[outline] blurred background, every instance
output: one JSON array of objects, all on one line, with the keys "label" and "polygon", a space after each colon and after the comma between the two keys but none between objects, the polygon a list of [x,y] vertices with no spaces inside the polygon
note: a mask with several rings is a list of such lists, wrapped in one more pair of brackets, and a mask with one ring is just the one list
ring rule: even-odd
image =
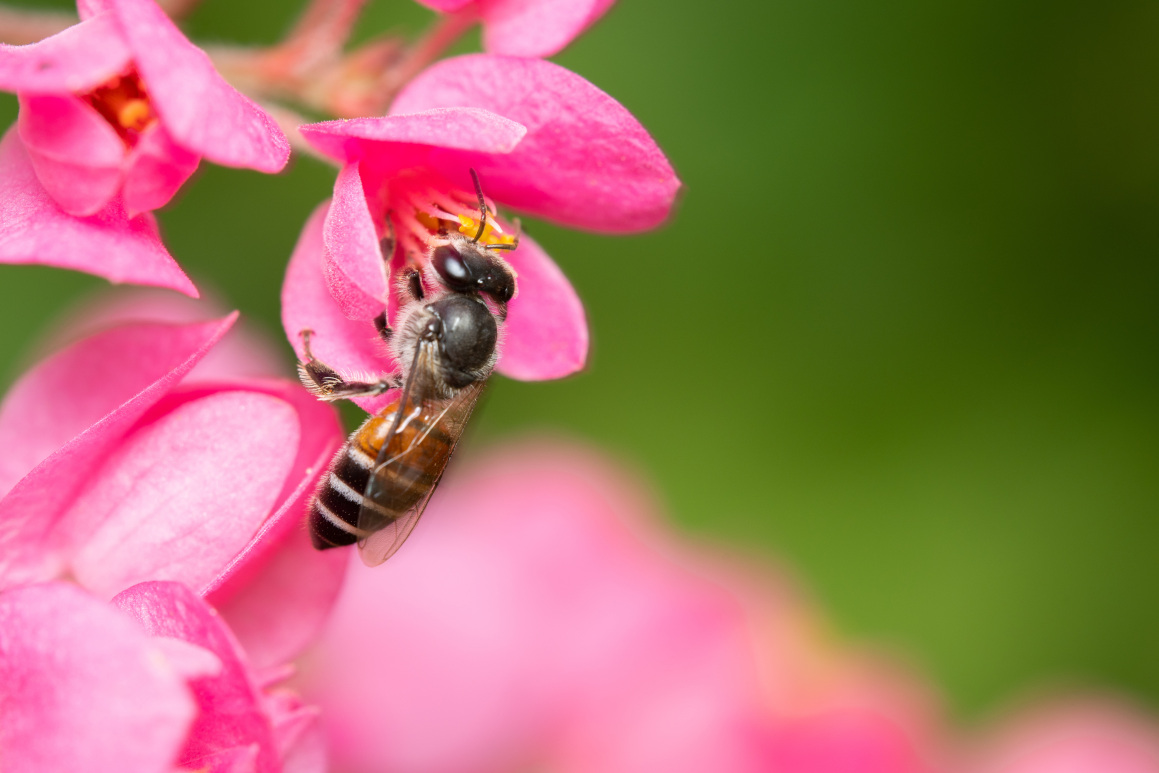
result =
[{"label": "blurred background", "polygon": [[[1159,4],[1137,0],[1113,3],[877,0],[621,0],[606,18],[556,59],[622,101],[652,131],[687,185],[677,216],[663,231],[625,239],[588,235],[528,221],[526,227],[571,277],[587,306],[595,344],[588,372],[563,382],[523,384],[496,377],[464,453],[501,437],[543,428],[589,439],[650,475],[675,521],[687,532],[788,564],[825,606],[841,633],[896,650],[940,683],[958,717],[975,718],[1031,684],[1109,685],[1159,706],[1159,399]],[[299,158],[278,178],[206,165],[160,217],[166,244],[193,278],[268,332],[293,362],[280,328],[278,301],[283,268],[307,214],[331,192],[333,169]],[[0,383],[6,386],[34,356],[32,341],[59,312],[105,283],[92,277],[46,268],[5,266],[0,274]],[[274,0],[205,0],[186,27],[197,41],[272,43],[290,26],[301,4]],[[417,33],[433,16],[409,0],[371,0],[358,30],[362,40],[390,29]],[[0,119],[15,119],[15,98],[2,96]],[[476,32],[459,49],[478,49]],[[68,9],[68,0],[34,5]]]}]

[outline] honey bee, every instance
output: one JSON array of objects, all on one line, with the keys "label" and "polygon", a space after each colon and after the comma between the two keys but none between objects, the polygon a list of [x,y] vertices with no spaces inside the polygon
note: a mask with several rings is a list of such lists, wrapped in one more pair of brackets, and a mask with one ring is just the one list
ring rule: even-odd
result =
[{"label": "honey bee", "polygon": [[[510,243],[480,244],[487,222],[488,209],[477,174],[471,170],[479,205],[479,227],[473,238],[443,229],[430,241],[425,271],[411,265],[399,280],[399,292],[409,300],[399,311],[397,331],[390,327],[384,311],[375,324],[400,365],[400,371],[377,381],[349,381],[311,355],[311,330],[302,331],[305,360],[299,363],[299,375],[307,390],[326,401],[381,394],[399,387],[402,394],[357,429],[334,458],[309,506],[309,524],[313,546],[319,550],[359,543],[361,558],[370,567],[381,563],[395,553],[414,528],[439,481],[495,365],[507,304],[516,292],[515,274],[496,251],[516,249],[518,236]],[[393,230],[383,242],[383,254],[388,261],[394,250]],[[424,276],[437,290],[429,295],[424,288]]]}]

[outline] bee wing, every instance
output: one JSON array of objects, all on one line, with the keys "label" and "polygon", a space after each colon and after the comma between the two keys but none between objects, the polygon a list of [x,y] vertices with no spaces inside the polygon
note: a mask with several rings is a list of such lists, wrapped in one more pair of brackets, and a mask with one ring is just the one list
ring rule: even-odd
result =
[{"label": "bee wing", "polygon": [[[413,403],[405,398],[400,401],[399,412],[404,419],[418,409],[421,415],[431,417],[424,431],[415,434],[400,448],[399,425],[398,420],[383,446],[367,487],[359,517],[358,528],[371,533],[359,542],[360,556],[367,566],[376,566],[392,556],[412,532],[435,490],[483,390],[483,381],[464,387],[452,400],[444,402]],[[431,431],[439,432],[447,438],[450,448],[432,466],[425,466],[420,476],[410,463]],[[425,494],[401,515],[384,521],[381,510],[397,512],[396,502],[410,500],[405,494],[423,485],[429,486]]]}]

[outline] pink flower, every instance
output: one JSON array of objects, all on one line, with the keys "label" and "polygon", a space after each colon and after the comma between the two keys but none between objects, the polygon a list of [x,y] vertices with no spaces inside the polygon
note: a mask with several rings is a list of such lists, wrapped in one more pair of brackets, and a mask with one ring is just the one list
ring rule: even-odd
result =
[{"label": "pink flower", "polygon": [[14,588],[0,594],[0,744],[7,773],[136,771],[142,773],[197,769],[215,771],[318,771],[325,769],[314,721],[317,713],[286,692],[264,693],[227,627],[206,603],[178,583],[145,583],[126,590],[109,605],[64,582]]},{"label": "pink flower", "polygon": [[152,218],[139,216],[166,204],[205,157],[219,164],[277,173],[289,157],[289,142],[265,112],[226,83],[202,51],[187,40],[152,0],[109,0],[79,3],[83,21],[57,35],[27,46],[0,46],[0,88],[18,93],[21,108],[15,132],[4,139],[0,160],[6,190],[0,192],[5,211],[0,229],[0,261],[44,263],[88,271],[109,279],[169,287],[195,296],[195,290],[161,245]]},{"label": "pink flower", "polygon": [[488,461],[454,472],[411,548],[376,570],[353,566],[309,673],[307,694],[319,701],[338,766],[354,771],[399,770],[464,773],[537,769],[615,773],[793,770],[797,773],[914,773],[927,770],[915,706],[871,682],[865,667],[821,654],[810,611],[780,580],[753,592],[750,581],[663,535],[646,498],[611,465],[586,452],[540,443],[488,454]]},{"label": "pink flower", "polygon": [[529,57],[549,57],[559,52],[603,15],[615,0],[418,0],[421,4],[444,13],[474,14],[479,17],[483,25],[483,47],[490,53]]},{"label": "pink flower", "polygon": [[68,214],[51,198],[37,179],[28,154],[14,127],[6,132],[0,142],[0,262],[18,264],[43,264],[93,273],[115,283],[129,283],[170,288],[197,298],[197,290],[161,242],[155,218],[148,212],[129,219],[120,200],[114,200],[102,211],[88,217],[76,217]]},{"label": "pink flower", "polygon": [[1074,698],[1036,702],[1001,720],[993,730],[986,734],[957,769],[966,773],[1154,773],[1159,770],[1159,727],[1154,718],[1120,700],[1105,698]]},{"label": "pink flower", "polygon": [[[377,341],[372,321],[386,306],[392,325],[401,299],[384,272],[380,241],[393,231],[398,245],[388,258],[392,277],[410,262],[425,263],[430,243],[441,226],[474,235],[480,214],[469,171],[477,169],[486,195],[529,214],[580,228],[623,233],[656,227],[668,216],[680,181],[643,127],[618,103],[575,74],[546,61],[475,54],[443,61],[426,71],[398,96],[390,116],[320,123],[303,127],[303,134],[316,149],[344,162],[328,210],[308,221],[289,267],[283,292],[283,324],[301,355],[300,329],[313,328],[316,357],[340,371],[383,371],[394,366]],[[529,380],[563,377],[584,367],[589,339],[582,305],[562,272],[535,242],[523,235],[516,251],[503,253],[518,276],[517,295],[510,301],[498,371],[510,377]],[[512,242],[516,226],[502,216],[488,218],[484,243]],[[371,411],[385,398],[359,401]]]},{"label": "pink flower", "polygon": [[0,407],[0,527],[0,588],[66,576],[105,599],[143,580],[178,580],[196,589],[223,613],[259,667],[287,661],[312,639],[338,588],[344,568],[341,560],[313,550],[301,525],[305,502],[343,437],[333,412],[290,381],[234,377],[233,364],[255,355],[227,342],[213,351],[236,317],[192,323],[186,311],[184,324],[139,320],[103,329],[45,359],[17,381]]}]

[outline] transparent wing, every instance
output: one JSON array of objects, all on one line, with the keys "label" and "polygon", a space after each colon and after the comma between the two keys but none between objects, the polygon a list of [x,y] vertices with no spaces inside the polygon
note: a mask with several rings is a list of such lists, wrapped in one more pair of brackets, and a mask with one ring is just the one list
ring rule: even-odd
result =
[{"label": "transparent wing", "polygon": [[405,393],[399,404],[398,413],[380,453],[366,490],[359,517],[358,528],[372,533],[359,542],[361,559],[368,566],[378,565],[394,554],[412,532],[431,497],[462,434],[483,389],[483,382],[467,386],[450,400],[415,400]]}]

